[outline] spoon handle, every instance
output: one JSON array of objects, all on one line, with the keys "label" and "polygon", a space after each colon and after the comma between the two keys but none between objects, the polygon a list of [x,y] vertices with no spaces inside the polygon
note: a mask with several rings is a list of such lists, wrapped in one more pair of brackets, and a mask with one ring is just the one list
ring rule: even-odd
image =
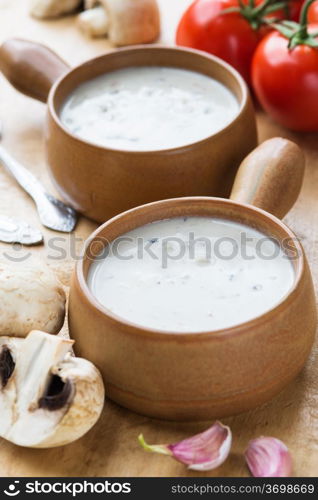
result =
[{"label": "spoon handle", "polygon": [[0,161],[8,172],[12,175],[18,183],[33,199],[36,203],[40,198],[42,199],[45,194],[45,190],[41,183],[37,180],[35,176],[31,173],[22,165],[16,160],[0,145]]},{"label": "spoon handle", "polygon": [[12,175],[21,187],[28,193],[35,203],[42,224],[47,227],[56,231],[71,232],[75,227],[77,220],[77,215],[74,209],[68,206],[47,192],[42,184],[38,181],[36,177],[32,174],[16,160],[0,145],[0,161],[8,172]]}]

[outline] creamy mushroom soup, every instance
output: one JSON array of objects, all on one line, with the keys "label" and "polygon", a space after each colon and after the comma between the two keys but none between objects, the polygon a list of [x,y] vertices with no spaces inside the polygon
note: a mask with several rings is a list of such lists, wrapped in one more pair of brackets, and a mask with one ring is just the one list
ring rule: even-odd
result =
[{"label": "creamy mushroom soup", "polygon": [[110,245],[91,264],[88,276],[88,286],[95,297],[104,307],[118,317],[141,326],[160,330],[180,332],[201,332],[230,327],[255,318],[277,305],[288,293],[294,282],[294,269],[292,263],[279,244],[260,232],[247,226],[232,221],[205,217],[181,217],[151,223],[127,233]]},{"label": "creamy mushroom soup", "polygon": [[150,66],[152,67],[131,67],[110,72],[86,82],[77,87],[63,105],[60,116],[62,122],[74,135],[98,145],[118,149],[140,151],[165,149],[178,147],[201,140],[225,127],[238,114],[239,104],[232,92],[219,82],[200,73],[178,68]]}]

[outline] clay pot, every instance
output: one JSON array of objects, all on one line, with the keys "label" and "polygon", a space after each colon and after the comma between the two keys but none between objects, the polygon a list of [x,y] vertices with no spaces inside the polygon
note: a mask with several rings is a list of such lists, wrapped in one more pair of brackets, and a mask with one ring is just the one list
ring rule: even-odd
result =
[{"label": "clay pot", "polygon": [[[154,417],[175,420],[199,420],[230,415],[250,409],[270,399],[295,377],[304,365],[313,343],[317,320],[315,298],[311,276],[302,246],[293,233],[278,217],[283,217],[297,198],[302,181],[305,160],[297,145],[283,139],[272,139],[265,142],[244,160],[238,172],[230,199],[191,197],[159,201],[135,208],[115,217],[96,230],[87,242],[83,259],[77,263],[72,282],[69,309],[69,324],[71,337],[75,339],[76,353],[93,361],[102,372],[108,397],[131,410]],[[296,271],[293,287],[277,306],[254,319],[230,328],[208,332],[179,333],[155,330],[133,324],[111,313],[97,301],[88,288],[86,279],[91,262],[91,248],[96,245],[95,252],[101,250],[105,240],[111,241],[131,230],[150,222],[179,216],[196,216],[219,217],[246,224],[277,240],[286,250]]]},{"label": "clay pot", "polygon": [[[135,206],[165,198],[200,195],[205,196],[228,196],[237,169],[241,161],[256,145],[256,129],[254,111],[245,82],[234,69],[219,59],[202,52],[176,47],[150,46],[136,46],[110,52],[71,69],[56,55],[44,46],[18,39],[12,39],[4,43],[0,49],[0,69],[11,83],[20,91],[32,97],[48,103],[47,123],[45,132],[48,164],[56,187],[63,199],[89,218],[102,222],[119,213]],[[129,66],[142,66],[147,65],[171,66],[196,71],[215,78],[229,88],[236,96],[240,105],[238,114],[228,126],[205,139],[186,146],[172,149],[142,152],[117,150],[95,145],[73,135],[60,121],[59,112],[64,101],[79,84],[107,72]]]}]

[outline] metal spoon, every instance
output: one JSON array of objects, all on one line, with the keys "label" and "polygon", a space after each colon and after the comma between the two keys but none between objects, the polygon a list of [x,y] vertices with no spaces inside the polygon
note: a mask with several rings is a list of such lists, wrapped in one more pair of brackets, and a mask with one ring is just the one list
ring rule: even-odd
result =
[{"label": "metal spoon", "polygon": [[[71,232],[75,227],[77,220],[77,213],[73,209],[54,197],[48,193],[39,181],[22,165],[16,160],[0,145],[0,161],[6,169],[15,179],[25,191],[29,194],[36,204],[41,223],[45,226],[56,231],[67,232]],[[2,136],[1,123],[0,125],[0,140]]]},{"label": "metal spoon", "polygon": [[37,245],[43,242],[43,237],[40,231],[33,227],[23,220],[18,218],[5,216],[6,215],[0,215],[0,241],[7,243],[20,243],[24,245]]}]

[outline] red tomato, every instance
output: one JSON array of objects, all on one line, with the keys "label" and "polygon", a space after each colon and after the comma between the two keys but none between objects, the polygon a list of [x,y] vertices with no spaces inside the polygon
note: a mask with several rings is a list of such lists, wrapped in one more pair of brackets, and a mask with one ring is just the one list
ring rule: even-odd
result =
[{"label": "red tomato", "polygon": [[276,11],[271,15],[274,17],[279,20],[283,20],[285,19],[292,20],[296,22],[300,21],[299,20],[301,9],[304,3],[304,0],[285,0],[287,3],[286,8],[280,9]]},{"label": "red tomato", "polygon": [[[232,13],[223,13],[227,8],[239,7],[239,0],[196,0],[190,6],[183,15],[177,29],[176,38],[176,44],[203,50],[219,57],[227,62],[237,69],[248,83],[250,83],[250,67],[252,58],[255,50],[260,40],[269,32],[270,28],[262,24],[259,28],[253,28],[251,22],[244,17],[240,12]],[[290,0],[290,14],[294,17],[299,17],[299,13],[302,0]],[[282,19],[287,17],[285,10],[281,9],[267,16]],[[255,6],[262,4],[264,0],[255,0]],[[249,0],[242,0],[245,4],[249,4]]]},{"label": "red tomato", "polygon": [[290,0],[288,4],[288,8],[287,17],[285,13],[285,16],[282,18],[287,18],[296,22],[298,22],[299,21],[300,13],[304,0]]},{"label": "red tomato", "polygon": [[311,23],[318,23],[318,1],[316,1],[309,7],[308,16],[308,22]]},{"label": "red tomato", "polygon": [[188,9],[183,16],[178,27],[176,37],[176,44],[184,46],[191,47],[206,51],[221,58],[230,64],[240,72],[248,83],[250,80],[250,67],[252,56],[261,37],[259,30],[254,30],[246,19],[239,13],[230,13],[222,14],[223,10],[240,5],[237,0],[196,0]]},{"label": "red tomato", "polygon": [[[262,106],[277,122],[290,129],[301,131],[318,131],[318,49],[305,45],[297,45],[293,50],[288,49],[288,40],[275,30],[266,36],[260,43],[254,55],[252,66],[252,81],[255,92]],[[312,33],[318,31],[318,25],[311,25],[308,31]]]}]

